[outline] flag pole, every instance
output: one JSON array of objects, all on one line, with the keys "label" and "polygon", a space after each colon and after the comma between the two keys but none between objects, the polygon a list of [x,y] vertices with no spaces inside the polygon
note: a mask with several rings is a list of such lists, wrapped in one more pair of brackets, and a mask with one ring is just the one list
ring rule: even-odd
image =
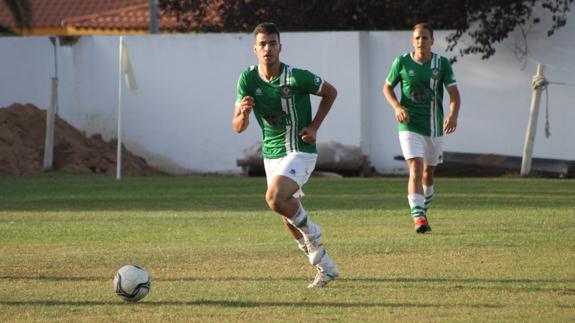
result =
[{"label": "flag pole", "polygon": [[117,136],[117,160],[116,179],[119,180],[121,179],[122,162],[121,146],[122,147],[122,94],[122,69],[123,45],[123,36],[120,36],[119,43],[119,51],[118,88],[118,99]]}]

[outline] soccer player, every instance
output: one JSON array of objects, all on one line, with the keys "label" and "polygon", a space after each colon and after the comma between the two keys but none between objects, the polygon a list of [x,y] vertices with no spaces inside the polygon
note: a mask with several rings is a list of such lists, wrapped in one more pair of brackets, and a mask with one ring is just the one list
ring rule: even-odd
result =
[{"label": "soccer player", "polygon": [[[337,95],[336,89],[323,79],[308,71],[287,65],[280,61],[281,46],[279,29],[272,23],[262,23],[255,28],[253,50],[259,63],[250,67],[241,74],[237,86],[237,96],[232,124],[234,131],[241,133],[248,127],[250,114],[252,110],[263,134],[262,149],[267,182],[266,201],[270,209],[280,214],[299,247],[308,257],[309,262],[317,268],[315,279],[307,288],[320,288],[340,276],[337,269],[320,240],[321,234],[320,227],[313,222],[301,203],[302,187],[307,181],[315,167],[317,158],[316,139],[317,131],[328,113]],[[316,114],[312,117],[310,94],[317,95],[321,98]]]},{"label": "soccer player", "polygon": [[[460,97],[453,71],[448,59],[432,52],[431,48],[434,41],[431,24],[421,23],[414,26],[412,33],[412,44],[414,51],[395,58],[383,88],[384,95],[388,102],[394,110],[398,124],[400,145],[409,170],[408,190],[408,200],[417,233],[424,233],[431,231],[427,211],[434,194],[434,174],[436,166],[442,162],[442,134],[450,134],[456,130],[458,116],[460,108]],[[450,112],[444,120],[443,105],[443,86],[447,89],[450,99]],[[401,101],[398,101],[393,89],[399,82],[401,86]]]}]

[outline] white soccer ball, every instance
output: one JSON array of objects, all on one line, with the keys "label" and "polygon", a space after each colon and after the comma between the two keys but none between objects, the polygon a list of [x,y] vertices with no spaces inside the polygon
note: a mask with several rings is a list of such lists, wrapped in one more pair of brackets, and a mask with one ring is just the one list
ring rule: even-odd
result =
[{"label": "white soccer ball", "polygon": [[130,302],[137,302],[147,295],[151,286],[149,274],[144,268],[138,265],[129,264],[119,269],[115,275],[114,280],[114,286],[116,294],[124,300]]}]

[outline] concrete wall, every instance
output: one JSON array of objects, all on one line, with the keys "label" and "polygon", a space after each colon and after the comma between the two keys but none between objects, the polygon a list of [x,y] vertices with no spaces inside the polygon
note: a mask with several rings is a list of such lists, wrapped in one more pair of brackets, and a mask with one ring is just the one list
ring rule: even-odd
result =
[{"label": "concrete wall", "polygon": [[[158,35],[125,37],[139,86],[139,94],[124,91],[124,141],[128,149],[146,158],[149,163],[172,172],[237,172],[236,159],[242,158],[244,149],[260,140],[260,131],[254,119],[250,128],[241,135],[234,134],[231,127],[237,77],[245,68],[256,63],[250,34],[207,34],[203,35]],[[333,141],[360,146],[369,155],[377,171],[384,173],[405,173],[405,163],[392,160],[400,152],[393,113],[385,101],[381,89],[391,63],[395,57],[411,49],[409,32],[321,32],[317,33],[282,33],[282,61],[297,67],[310,69],[337,87],[340,95],[319,133],[319,142]],[[546,65],[546,75],[550,81],[569,81],[575,84],[575,67],[570,60],[575,48],[575,29],[573,19],[552,38],[547,38],[542,27],[531,31],[528,39],[529,53],[525,67],[513,52],[513,45],[522,40],[518,32],[500,45],[495,56],[485,62],[477,57],[463,57],[454,67],[463,102],[458,131],[445,139],[445,150],[463,152],[521,155],[528,118],[531,95],[530,83],[538,62]],[[106,139],[116,138],[118,75],[118,36],[83,37],[72,47],[58,47],[60,116],[89,135],[99,133]],[[41,108],[47,108],[50,95],[50,79],[54,74],[54,51],[48,38],[31,37],[27,38],[0,38],[0,72],[0,106],[7,106],[13,102],[34,104]],[[545,100],[543,96],[534,153],[538,157],[575,159],[574,132],[571,125],[575,119],[575,88],[552,85],[549,90],[549,106],[552,137],[544,139]],[[438,31],[434,50],[440,54],[451,55],[444,52],[446,31]]]}]

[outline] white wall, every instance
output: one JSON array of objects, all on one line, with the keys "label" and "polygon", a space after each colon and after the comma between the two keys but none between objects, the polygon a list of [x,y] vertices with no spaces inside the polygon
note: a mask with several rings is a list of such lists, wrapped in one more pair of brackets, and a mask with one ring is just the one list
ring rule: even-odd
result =
[{"label": "white wall", "polygon": [[[152,164],[172,172],[185,171],[216,172],[239,171],[235,160],[243,157],[243,150],[261,139],[260,131],[253,118],[251,127],[239,136],[232,131],[231,124],[237,78],[244,69],[256,62],[252,49],[252,34],[205,34],[201,35],[158,35],[125,37],[140,90],[137,96],[126,90],[124,98],[124,142],[129,149],[144,157]],[[383,173],[405,173],[405,163],[392,160],[400,152],[393,113],[383,98],[381,88],[393,58],[411,49],[409,32],[320,32],[316,33],[282,33],[282,60],[291,65],[311,70],[339,88],[339,95],[319,134],[320,142],[334,141],[359,146],[368,154],[377,170]],[[463,102],[458,131],[445,139],[445,151],[521,155],[529,111],[531,95],[530,83],[537,63],[545,63],[548,80],[575,82],[575,68],[570,58],[575,49],[575,16],[568,25],[551,38],[536,30],[530,34],[528,41],[530,52],[526,67],[515,57],[509,46],[519,39],[516,34],[500,46],[495,56],[486,61],[470,56],[460,59],[454,67]],[[60,116],[89,135],[99,133],[106,139],[116,138],[118,36],[83,37],[73,47],[58,47],[60,90]],[[0,72],[0,106],[7,106],[13,102],[32,103],[44,109],[49,103],[50,77],[54,75],[53,49],[48,38],[30,37],[26,38],[0,38]],[[575,159],[572,124],[575,119],[575,88],[551,85],[549,103],[552,136],[546,140],[543,135],[545,101],[543,97],[534,152],[537,157]],[[444,54],[446,31],[438,31],[434,51]]]}]

